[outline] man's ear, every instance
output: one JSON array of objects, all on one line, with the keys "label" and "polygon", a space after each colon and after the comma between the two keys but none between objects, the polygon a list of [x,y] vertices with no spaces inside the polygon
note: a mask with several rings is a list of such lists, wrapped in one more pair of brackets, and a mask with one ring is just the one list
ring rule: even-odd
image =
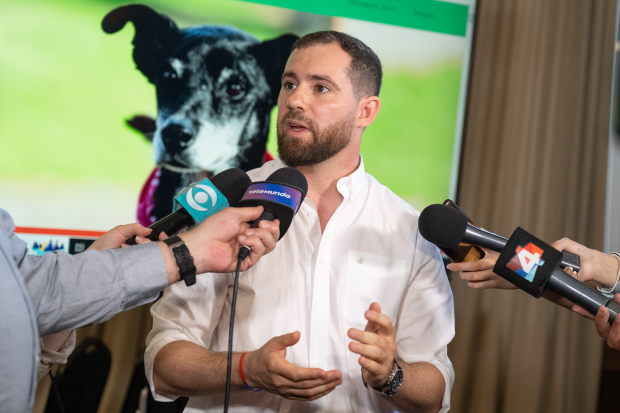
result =
[{"label": "man's ear", "polygon": [[358,105],[358,117],[356,120],[356,126],[361,127],[366,127],[373,123],[379,111],[381,106],[381,102],[378,96],[370,96],[361,99]]},{"label": "man's ear", "polygon": [[291,34],[286,34],[277,38],[253,45],[248,49],[249,53],[253,55],[259,65],[263,70],[266,76],[271,92],[270,101],[270,105],[276,105],[281,87],[281,78],[289,56],[290,56],[292,46],[299,37]]},{"label": "man's ear", "polygon": [[102,28],[104,32],[111,34],[120,31],[128,21],[132,21],[135,27],[133,58],[137,68],[154,84],[160,67],[172,52],[174,47],[182,37],[176,24],[166,16],[158,13],[149,7],[137,3],[116,8],[107,14],[102,21]]}]

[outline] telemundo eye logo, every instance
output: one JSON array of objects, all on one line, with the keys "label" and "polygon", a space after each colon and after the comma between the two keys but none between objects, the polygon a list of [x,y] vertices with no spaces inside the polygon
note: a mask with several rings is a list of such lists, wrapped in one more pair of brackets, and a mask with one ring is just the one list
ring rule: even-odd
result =
[{"label": "telemundo eye logo", "polygon": [[[186,195],[186,200],[189,206],[194,209],[201,212],[208,211],[209,207],[201,206],[208,203],[209,199],[211,199],[211,208],[215,206],[217,202],[218,197],[216,192],[209,186],[200,184],[196,184],[193,188],[190,188]],[[204,190],[202,191],[197,191],[194,196],[194,190],[196,188]]]},{"label": "telemundo eye logo", "polygon": [[247,193],[250,194],[266,194],[279,196],[287,198],[291,198],[291,197],[288,193],[283,192],[268,190],[256,189],[258,190],[252,190]]}]

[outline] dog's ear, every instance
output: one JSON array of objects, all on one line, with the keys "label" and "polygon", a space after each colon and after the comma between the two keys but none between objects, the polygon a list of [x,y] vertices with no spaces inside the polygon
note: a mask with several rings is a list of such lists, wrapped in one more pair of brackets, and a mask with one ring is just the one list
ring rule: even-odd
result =
[{"label": "dog's ear", "polygon": [[128,21],[132,21],[135,27],[133,58],[138,69],[154,84],[160,66],[171,54],[175,45],[182,37],[176,24],[166,16],[158,13],[149,7],[137,3],[116,8],[107,14],[102,21],[102,29],[107,33],[111,34],[120,31]]},{"label": "dog's ear", "polygon": [[286,34],[277,38],[270,40],[251,46],[249,50],[265,73],[271,92],[270,105],[276,105],[281,87],[281,77],[293,45],[299,37],[291,34]]},{"label": "dog's ear", "polygon": [[131,128],[136,131],[140,133],[150,142],[152,142],[154,134],[156,130],[156,120],[148,115],[137,115],[132,118],[126,120],[126,124]]}]

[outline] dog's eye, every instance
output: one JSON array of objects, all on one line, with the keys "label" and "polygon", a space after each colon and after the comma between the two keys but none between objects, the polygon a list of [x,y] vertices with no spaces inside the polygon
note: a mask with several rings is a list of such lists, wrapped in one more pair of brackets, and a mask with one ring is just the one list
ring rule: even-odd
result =
[{"label": "dog's eye", "polygon": [[227,86],[227,92],[229,96],[234,97],[239,97],[243,92],[243,86],[239,83],[232,83]]}]

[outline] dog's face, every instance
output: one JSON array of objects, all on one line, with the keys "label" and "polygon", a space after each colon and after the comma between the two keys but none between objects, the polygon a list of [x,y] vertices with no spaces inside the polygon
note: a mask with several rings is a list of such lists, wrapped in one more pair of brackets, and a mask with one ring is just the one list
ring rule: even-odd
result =
[{"label": "dog's face", "polygon": [[255,109],[270,106],[271,90],[265,74],[255,58],[248,50],[257,41],[205,38],[173,54],[162,66],[156,82],[158,108],[157,127],[153,140],[155,163],[172,168],[195,171],[204,170],[216,173],[229,168],[238,166],[237,155],[246,153],[255,142],[253,138],[259,134],[261,127],[265,122],[264,111]]},{"label": "dog's face", "polygon": [[122,29],[131,20],[136,28],[133,55],[137,68],[156,86],[158,113],[153,139],[155,163],[174,172],[215,174],[234,166],[247,170],[260,166],[264,158],[271,110],[276,103],[280,88],[280,79],[292,45],[298,37],[293,35],[284,35],[272,40],[261,42],[246,33],[232,27],[218,26],[198,26],[179,30],[174,22],[144,5],[127,5],[111,11],[101,23],[105,32],[114,33]]}]

